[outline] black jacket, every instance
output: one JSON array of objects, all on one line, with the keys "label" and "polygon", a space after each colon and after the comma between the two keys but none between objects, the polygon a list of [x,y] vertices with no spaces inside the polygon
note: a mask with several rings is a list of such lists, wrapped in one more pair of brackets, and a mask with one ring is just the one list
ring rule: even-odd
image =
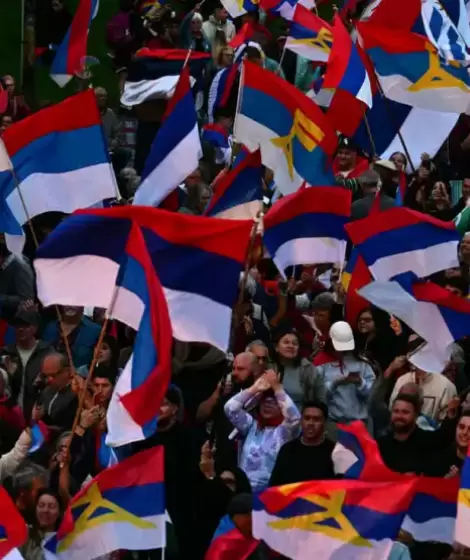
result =
[{"label": "black jacket", "polygon": [[35,280],[32,268],[26,261],[23,261],[13,255],[9,255],[0,268],[0,317],[6,320],[11,320],[14,316],[20,303],[23,301],[35,298]]},{"label": "black jacket", "polygon": [[43,420],[48,426],[59,427],[61,431],[71,429],[73,424],[78,405],[78,398],[69,385],[63,389],[58,391],[48,386],[43,392],[38,400],[39,404],[44,406],[44,415]]}]

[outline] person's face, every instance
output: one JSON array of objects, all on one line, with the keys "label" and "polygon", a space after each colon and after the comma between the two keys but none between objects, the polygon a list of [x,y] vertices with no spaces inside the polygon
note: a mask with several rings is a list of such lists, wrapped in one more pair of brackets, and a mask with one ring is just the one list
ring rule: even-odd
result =
[{"label": "person's face", "polygon": [[268,349],[265,347],[256,345],[251,348],[250,352],[255,355],[257,362],[257,369],[255,373],[256,378],[260,377],[265,371],[267,367],[269,359],[268,353]]},{"label": "person's face", "polygon": [[354,151],[346,148],[343,148],[338,151],[337,157],[339,165],[341,169],[349,169],[353,167],[355,162],[356,155]]},{"label": "person's face", "polygon": [[456,430],[456,443],[459,448],[467,450],[468,446],[470,442],[470,417],[464,415],[459,421]]},{"label": "person's face", "polygon": [[42,365],[42,369],[41,371],[48,385],[55,390],[63,389],[70,381],[70,371],[69,367],[61,368],[60,360],[54,356],[44,358]]},{"label": "person's face", "polygon": [[65,317],[70,320],[74,319],[78,321],[81,317],[83,313],[83,309],[82,307],[70,306],[65,306],[63,307],[63,311],[64,317]]},{"label": "person's face", "polygon": [[113,390],[113,385],[109,379],[105,378],[96,377],[93,382],[93,386],[94,390],[96,404],[104,404],[110,401]]},{"label": "person's face", "polygon": [[237,491],[236,490],[236,479],[234,474],[230,471],[223,471],[220,475],[220,479],[225,485],[227,487],[233,492]]},{"label": "person's face", "polygon": [[202,22],[198,19],[193,19],[191,22],[191,30],[193,34],[198,34],[201,32],[202,26]]},{"label": "person's face", "polygon": [[426,167],[422,165],[418,168],[418,175],[419,179],[424,180],[428,179],[430,174],[430,170]]},{"label": "person's face", "polygon": [[285,334],[279,341],[276,347],[277,351],[282,358],[289,359],[293,359],[297,358],[299,351],[299,341],[298,337],[294,334]]},{"label": "person's face", "polygon": [[5,115],[1,118],[0,130],[0,134],[4,132],[7,128],[13,124],[13,120],[11,116]]},{"label": "person's face", "polygon": [[18,323],[15,327],[15,335],[16,341],[20,343],[24,342],[28,342],[35,337],[37,331],[37,327],[35,325],[31,325],[26,323]]},{"label": "person's face", "polygon": [[322,411],[317,408],[311,407],[305,409],[302,414],[301,421],[301,427],[303,436],[307,440],[314,440],[320,437],[324,432],[325,423],[325,419]]},{"label": "person's face", "polygon": [[359,315],[358,322],[358,331],[362,334],[368,334],[374,331],[375,325],[372,315],[370,311],[366,311]]},{"label": "person's face", "polygon": [[53,11],[58,12],[62,10],[63,10],[64,6],[62,0],[52,0],[52,4],[51,4]]},{"label": "person's face", "polygon": [[4,81],[5,90],[8,92],[9,96],[12,96],[15,90],[15,85],[16,87],[15,81],[13,78],[9,77],[6,77]]},{"label": "person's face", "polygon": [[222,23],[225,23],[228,17],[228,13],[226,9],[224,8],[220,8],[215,10],[215,19]]},{"label": "person's face", "polygon": [[261,401],[260,406],[260,414],[263,419],[267,420],[278,417],[281,413],[280,409],[275,398],[273,397],[266,397]]},{"label": "person's face", "polygon": [[444,193],[445,191],[445,187],[444,183],[440,182],[438,182],[433,186],[432,193],[432,199],[436,201],[442,200],[445,199]]},{"label": "person's face", "polygon": [[460,251],[463,257],[470,257],[470,236],[465,236],[462,241],[460,247]]},{"label": "person's face", "polygon": [[104,342],[103,341],[99,350],[98,357],[98,362],[103,363],[107,363],[110,361],[112,353],[110,347]]},{"label": "person's face", "polygon": [[412,429],[416,422],[416,418],[417,416],[414,408],[412,404],[406,401],[396,400],[393,405],[391,413],[391,424],[394,431],[398,433],[406,433]]},{"label": "person's face", "polygon": [[108,98],[107,93],[103,91],[99,91],[96,95],[97,103],[100,109],[105,109],[107,106]]},{"label": "person's face", "polygon": [[390,159],[395,165],[397,170],[400,171],[405,171],[406,165],[406,164],[405,160],[402,154],[393,154]]},{"label": "person's face", "polygon": [[200,210],[204,211],[208,204],[211,198],[211,192],[207,189],[203,189],[200,196],[200,202],[199,200]]},{"label": "person's face", "polygon": [[231,65],[232,64],[234,59],[234,55],[233,51],[227,49],[223,51],[220,61],[221,59],[221,64],[223,67],[227,67]]},{"label": "person's face", "polygon": [[462,192],[462,196],[465,201],[470,197],[470,178],[466,178],[463,182]]},{"label": "person's face", "polygon": [[331,325],[330,324],[330,314],[329,310],[323,310],[319,309],[313,311],[313,315],[315,322],[315,324],[320,331],[327,331]]},{"label": "person's face", "polygon": [[43,494],[39,499],[36,506],[36,516],[38,524],[41,529],[49,530],[54,529],[60,514],[60,507],[55,497],[48,494]]},{"label": "person's face", "polygon": [[33,512],[37,500],[37,496],[40,490],[46,489],[46,483],[44,479],[40,477],[35,477],[32,481],[31,488],[20,491],[19,501],[21,505],[21,509],[31,512]]},{"label": "person's face", "polygon": [[169,401],[167,398],[164,398],[160,407],[160,410],[159,421],[166,420],[168,420],[172,418],[176,415],[177,411],[177,406]]},{"label": "person's face", "polygon": [[240,355],[235,357],[232,368],[232,377],[235,383],[243,383],[249,378],[252,373],[251,366],[248,356],[244,355]]}]

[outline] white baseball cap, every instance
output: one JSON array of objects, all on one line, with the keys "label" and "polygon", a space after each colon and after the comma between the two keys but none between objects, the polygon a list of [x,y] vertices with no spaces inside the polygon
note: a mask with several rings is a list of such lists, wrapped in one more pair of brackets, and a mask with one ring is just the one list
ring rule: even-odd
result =
[{"label": "white baseball cap", "polygon": [[343,321],[338,321],[331,326],[329,333],[333,346],[337,351],[349,351],[354,350],[355,346],[354,338],[352,330],[350,326],[347,322]]}]

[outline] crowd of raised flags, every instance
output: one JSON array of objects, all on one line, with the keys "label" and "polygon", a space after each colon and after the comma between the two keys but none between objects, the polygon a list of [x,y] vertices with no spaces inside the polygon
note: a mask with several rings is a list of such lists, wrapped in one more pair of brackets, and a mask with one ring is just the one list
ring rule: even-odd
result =
[{"label": "crowd of raised flags", "polygon": [[[0,148],[1,227],[9,249],[20,256],[24,242],[23,226],[34,217],[53,210],[70,214],[38,248],[33,262],[40,304],[105,308],[110,316],[137,331],[133,352],[119,378],[108,409],[106,445],[111,448],[146,439],[155,432],[160,407],[171,379],[172,340],[207,343],[225,352],[230,346],[233,310],[255,237],[259,236],[282,276],[291,267],[339,262],[343,270],[348,241],[355,246],[344,273],[350,275],[344,312],[350,313],[359,296],[406,324],[427,343],[409,360],[424,371],[439,373],[449,360],[453,342],[470,335],[470,302],[423,278],[458,265],[457,249],[462,237],[454,225],[401,206],[381,212],[376,207],[367,218],[350,223],[352,192],[338,183],[331,164],[338,147],[338,131],[353,138],[369,155],[388,157],[406,137],[413,164],[422,152],[436,153],[461,113],[470,113],[469,43],[470,29],[465,3],[412,0],[382,0],[373,4],[351,34],[339,13],[330,25],[312,11],[314,1],[261,0],[261,9],[291,21],[285,48],[312,61],[327,64],[319,86],[307,96],[277,74],[239,57],[233,73],[218,77],[215,107],[239,73],[240,84],[232,137],[212,123],[201,128],[192,88],[200,79],[209,55],[187,51],[139,51],[132,62],[122,96],[122,104],[132,108],[156,93],[170,96],[164,119],[151,148],[133,204],[103,209],[89,209],[107,199],[120,198],[93,91],[87,90],[12,125],[2,134]],[[470,548],[470,454],[459,478],[435,479],[394,473],[385,467],[373,439],[360,424],[342,427],[337,440],[354,458],[343,480],[308,482],[267,489],[253,497],[253,539],[262,540],[273,550],[291,559],[386,560],[402,527],[418,541],[458,542]],[[68,560],[90,559],[119,550],[165,549],[165,497],[162,447],[155,447],[108,467],[71,498],[57,532],[44,541],[44,557]],[[189,216],[156,208],[199,166],[203,141],[221,150],[219,164],[230,168],[213,182],[214,194],[202,216]],[[76,74],[87,51],[88,30],[99,7],[98,0],[81,0],[72,24],[52,63],[51,76],[62,86]],[[0,556],[9,558],[27,537],[27,527],[5,491],[0,488]],[[263,215],[263,165],[273,171],[275,184],[283,196]],[[257,8],[258,2],[223,0],[224,5],[234,19]],[[249,557],[238,549],[237,536],[221,556],[209,550],[208,558],[238,560]],[[35,451],[46,438],[41,422],[32,426]],[[399,124],[382,115],[404,105]],[[408,132],[426,121],[428,128],[411,137]],[[231,151],[234,143],[243,144],[237,156]],[[323,109],[315,101],[328,98]]]}]

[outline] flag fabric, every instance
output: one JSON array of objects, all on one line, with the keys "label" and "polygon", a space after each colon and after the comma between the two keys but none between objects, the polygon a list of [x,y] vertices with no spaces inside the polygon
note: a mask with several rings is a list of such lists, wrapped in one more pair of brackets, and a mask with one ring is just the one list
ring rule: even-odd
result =
[{"label": "flag fabric", "polygon": [[326,22],[311,12],[301,4],[297,4],[292,22],[289,27],[289,34],[286,40],[285,47],[293,52],[310,60],[324,62],[328,60],[332,48],[333,36],[332,27]]},{"label": "flag fabric", "polygon": [[458,495],[458,505],[456,525],[455,536],[455,540],[466,547],[470,547],[470,535],[468,529],[470,521],[470,446],[461,472],[460,487]]},{"label": "flag fabric", "polygon": [[142,174],[142,181],[134,196],[133,205],[157,206],[189,175],[198,167],[199,160],[202,156],[202,150],[193,95],[190,86],[189,68],[186,66],[182,71],[176,87],[175,92],[170,101],[162,124],[158,131],[154,140]]},{"label": "flag fabric", "polygon": [[293,484],[269,489],[259,495],[255,502],[253,514],[253,536],[258,539],[262,539],[274,550],[294,560],[309,560],[312,556],[312,549],[319,558],[335,558],[335,560],[348,560],[352,558],[372,560],[386,560],[414,495],[416,480],[404,481],[400,483],[371,483],[348,480],[335,480],[333,481],[317,481]]},{"label": "flag fabric", "polygon": [[404,273],[412,272],[419,278],[423,278],[441,270],[459,266],[457,251],[461,236],[452,222],[445,222],[419,212],[403,207],[397,207],[371,215],[366,218],[349,223],[345,227],[351,240],[376,280],[388,280]]},{"label": "flag fabric", "polygon": [[232,219],[255,219],[260,211],[263,193],[262,188],[262,177],[261,156],[259,150],[252,153],[247,154],[242,150],[237,157],[232,168],[214,184],[214,193],[205,212],[205,216]]},{"label": "flag fabric", "polygon": [[41,421],[35,422],[31,425],[31,445],[29,451],[29,455],[40,449],[44,443],[48,440],[49,436],[49,430],[47,426]]},{"label": "flag fabric", "polygon": [[296,7],[300,4],[309,10],[315,7],[315,0],[260,0],[260,7],[266,11],[273,15],[280,16],[289,21],[293,19]]},{"label": "flag fabric", "polygon": [[44,305],[59,304],[109,308],[126,243],[130,224],[134,221],[140,224],[156,273],[162,284],[168,304],[174,337],[179,340],[206,342],[224,350],[228,347],[232,310],[238,291],[239,275],[243,271],[253,224],[248,220],[224,220],[169,212],[148,207],[126,206],[82,211],[71,216],[52,232],[41,246],[34,263],[37,275],[38,295]]},{"label": "flag fabric", "polygon": [[339,15],[335,15],[332,31],[333,35],[332,47],[323,81],[322,88],[334,91],[327,114],[328,118],[333,125],[335,129],[348,136],[353,136],[364,116],[367,107],[372,107],[373,95],[372,84],[358,46],[354,44]]},{"label": "flag fabric", "polygon": [[64,87],[72,78],[75,74],[83,69],[82,64],[82,60],[87,54],[87,48],[88,36],[92,20],[97,14],[99,6],[99,0],[80,0],[78,4],[77,10],[70,26],[63,40],[58,49],[50,70],[50,76],[60,87]]},{"label": "flag fabric", "polygon": [[349,259],[342,273],[341,280],[345,294],[345,315],[347,322],[351,325],[356,325],[358,316],[362,311],[370,306],[368,301],[361,297],[357,292],[360,289],[370,283],[373,279],[369,270],[363,259],[355,248],[353,248]]},{"label": "flag fabric", "polygon": [[451,353],[451,345],[456,341],[470,334],[470,301],[466,298],[459,297],[445,289],[430,282],[417,281],[413,282],[406,282],[401,281],[375,281],[359,290],[359,294],[371,303],[401,320],[428,343],[423,349],[410,356],[409,361],[425,371],[439,373],[443,370],[450,359]]},{"label": "flag fabric", "polygon": [[240,70],[240,62],[236,62],[228,67],[219,70],[212,81],[209,91],[208,102],[208,110],[209,122],[212,123],[214,119],[214,113],[217,108],[226,106],[232,88]]},{"label": "flag fabric", "polygon": [[[21,253],[24,242],[22,227],[29,219],[46,212],[55,211],[70,213],[79,208],[86,208],[107,198],[115,198],[118,192],[114,173],[110,161],[100,115],[93,90],[87,91],[68,98],[64,102],[42,110],[10,126],[1,136],[10,161],[5,161],[6,155],[0,153],[0,189],[2,204],[2,230],[6,235],[7,246],[15,253]],[[27,210],[27,215],[23,206],[23,200]]]},{"label": "flag fabric", "polygon": [[255,28],[251,22],[245,22],[235,36],[231,40],[229,43],[229,46],[236,50],[240,48],[243,45],[248,43],[256,32]]},{"label": "flag fabric", "polygon": [[120,549],[131,550],[149,550],[164,547],[166,534],[165,511],[163,448],[158,446],[137,454],[128,459],[101,472],[71,499],[57,533],[43,544],[46,559],[58,557],[61,560],[82,560],[86,558],[95,558]]},{"label": "flag fabric", "polygon": [[[444,478],[418,477],[416,491],[403,522],[402,529],[410,533],[417,542],[433,541],[452,544],[454,532],[457,509],[458,478]],[[383,462],[376,440],[371,437],[363,423],[358,420],[348,425],[340,425],[338,431],[338,443],[353,455],[352,464],[344,474],[345,478],[374,482],[387,482],[409,480],[409,475],[404,475],[390,470]]]},{"label": "flag fabric", "polygon": [[23,518],[19,512],[5,489],[0,486],[0,556],[2,559],[17,547],[22,545],[27,540],[28,534],[28,530]]},{"label": "flag fabric", "polygon": [[212,148],[214,152],[214,160],[216,165],[223,165],[228,166],[231,164],[232,154],[232,138],[228,130],[218,123],[212,123],[204,124],[201,134],[201,142],[203,145],[203,151],[207,149],[208,146]]},{"label": "flag fabric", "polygon": [[[382,158],[388,159],[394,152],[404,150],[402,140],[406,145],[411,159],[411,163],[416,169],[420,165],[422,153],[428,153],[432,158],[438,152],[457,122],[459,114],[427,110],[400,103],[384,97],[380,92],[375,92],[373,99],[372,107],[367,109],[365,116],[374,142],[374,148],[371,144],[365,121],[361,122],[352,139],[367,153],[371,154],[375,152]],[[421,131],[419,135],[415,135],[417,130]],[[407,172],[411,172],[411,166]]]},{"label": "flag fabric", "polygon": [[128,73],[121,98],[121,103],[129,108],[153,99],[169,99],[174,93],[180,75],[187,58],[191,77],[191,88],[200,81],[210,57],[210,53],[191,52],[188,59],[188,51],[184,49],[155,49],[143,48],[136,52],[129,66]]},{"label": "flag fabric", "polygon": [[234,136],[252,152],[260,147],[263,164],[274,171],[274,180],[284,195],[295,191],[306,182],[311,185],[335,185],[333,174],[329,164],[337,145],[336,133],[318,106],[293,86],[278,76],[245,60],[243,66],[239,108],[235,120]]},{"label": "flag fabric", "polygon": [[221,521],[215,533],[210,546],[205,556],[205,560],[247,560],[251,554],[255,551],[259,543],[255,538],[248,539],[240,532],[227,514]]},{"label": "flag fabric", "polygon": [[288,266],[334,262],[343,262],[347,243],[347,238],[344,227],[350,217],[351,205],[351,192],[340,187],[313,187],[300,190],[296,193],[284,197],[275,203],[264,219],[264,228],[263,241],[276,265],[282,274]]},{"label": "flag fabric", "polygon": [[258,9],[258,1],[254,0],[221,0],[223,6],[229,13],[232,18],[236,18],[248,12],[257,11]]},{"label": "flag fabric", "polygon": [[413,106],[440,112],[465,113],[469,108],[470,78],[465,67],[456,62],[447,62],[440,56],[435,47],[427,38],[408,31],[394,30],[367,22],[357,24],[364,48],[372,61],[383,92],[390,99]]},{"label": "flag fabric", "polygon": [[[75,215],[63,223],[37,252],[35,263],[38,273],[38,283],[47,295],[49,289],[47,267],[52,262],[68,263],[73,267],[80,263],[86,267],[88,277],[103,270],[102,289],[97,291],[96,298],[102,301],[105,308],[109,308],[113,300],[111,312],[114,318],[133,328],[137,332],[132,354],[117,382],[107,413],[108,444],[116,446],[143,439],[154,433],[158,414],[171,377],[172,327],[169,318],[167,304],[142,231],[137,222],[131,219],[112,219],[113,212],[109,213],[91,210],[83,215]],[[81,288],[76,289],[72,283],[58,298],[81,299]],[[108,243],[105,238],[100,245],[94,236],[107,231],[113,236],[113,244]],[[125,216],[139,215],[134,210]],[[47,254],[53,259],[47,261]]]}]

